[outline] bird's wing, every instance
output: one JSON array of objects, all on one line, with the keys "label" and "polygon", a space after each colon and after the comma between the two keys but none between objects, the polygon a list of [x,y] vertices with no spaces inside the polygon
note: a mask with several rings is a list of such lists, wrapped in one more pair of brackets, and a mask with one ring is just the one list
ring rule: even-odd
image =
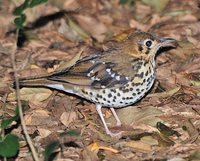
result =
[{"label": "bird's wing", "polygon": [[[91,88],[109,88],[118,86],[118,87],[128,82],[128,78],[121,68],[123,68],[122,64],[126,60],[122,60],[125,58],[116,58],[116,56],[119,56],[118,52],[119,50],[108,51],[102,53],[104,54],[94,54],[83,58],[79,60],[70,68],[64,69],[60,71],[56,72],[51,75],[47,77],[48,80],[55,81],[65,84],[65,83],[69,83],[74,85],[83,86],[91,86]],[[125,66],[127,65],[128,67],[128,64],[124,64]]]}]

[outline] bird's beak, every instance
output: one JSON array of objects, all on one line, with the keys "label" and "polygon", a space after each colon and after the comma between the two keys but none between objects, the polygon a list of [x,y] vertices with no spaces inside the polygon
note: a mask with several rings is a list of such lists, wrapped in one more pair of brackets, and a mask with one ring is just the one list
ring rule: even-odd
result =
[{"label": "bird's beak", "polygon": [[172,47],[176,48],[178,45],[178,44],[177,40],[176,40],[172,38],[160,38],[159,41],[160,41],[160,45],[163,47]]}]

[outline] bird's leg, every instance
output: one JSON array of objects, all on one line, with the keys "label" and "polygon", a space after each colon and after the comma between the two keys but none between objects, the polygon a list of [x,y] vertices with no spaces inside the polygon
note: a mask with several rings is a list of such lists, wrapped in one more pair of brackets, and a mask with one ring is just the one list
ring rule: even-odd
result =
[{"label": "bird's leg", "polygon": [[114,108],[110,108],[111,111],[113,115],[116,120],[116,126],[121,126],[122,124],[117,114],[116,113]]},{"label": "bird's leg", "polygon": [[101,110],[102,106],[100,104],[96,104],[96,109],[100,117],[106,131],[106,133],[112,137],[116,137],[121,136],[122,132],[118,133],[113,133],[109,130],[104,118]]}]

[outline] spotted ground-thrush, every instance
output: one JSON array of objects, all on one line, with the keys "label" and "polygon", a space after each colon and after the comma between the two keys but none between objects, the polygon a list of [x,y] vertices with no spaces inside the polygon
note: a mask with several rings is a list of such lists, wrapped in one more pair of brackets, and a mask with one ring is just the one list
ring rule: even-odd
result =
[{"label": "spotted ground-thrush", "polygon": [[64,91],[65,92],[77,95],[90,101],[96,104],[96,109],[105,128],[107,134],[114,136],[116,135],[108,129],[101,110],[102,106],[110,108],[117,122],[118,127],[122,123],[115,112],[114,108],[120,108],[125,107],[134,103],[141,99],[150,90],[154,83],[155,79],[155,69],[156,65],[155,58],[156,54],[160,48],[167,47],[177,47],[177,41],[171,38],[160,38],[150,33],[138,31],[134,32],[123,32],[113,40],[108,42],[105,51],[98,53],[94,53],[79,60],[71,66],[54,72],[44,76],[39,76],[28,78],[20,78],[20,87],[36,87],[40,86]]}]

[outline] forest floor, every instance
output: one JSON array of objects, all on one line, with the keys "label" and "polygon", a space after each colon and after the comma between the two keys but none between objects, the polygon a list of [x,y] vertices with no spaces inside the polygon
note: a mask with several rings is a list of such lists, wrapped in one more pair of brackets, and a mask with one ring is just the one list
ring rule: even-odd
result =
[{"label": "forest floor", "polygon": [[[115,122],[109,109],[102,108],[107,122],[110,122],[110,129],[114,132],[124,131],[120,138],[112,138],[105,133],[102,123],[96,111],[94,104],[81,98],[45,88],[22,88],[20,91],[25,123],[29,134],[40,158],[44,158],[43,152],[48,145],[56,145],[51,157],[55,160],[77,161],[82,160],[92,161],[99,160],[119,161],[134,160],[171,160],[175,161],[194,160],[200,160],[200,41],[200,2],[193,0],[143,0],[139,1],[129,0],[91,0],[48,0],[50,1],[26,11],[27,18],[24,31],[20,33],[16,55],[17,72],[19,77],[24,77],[49,73],[55,70],[61,63],[69,61],[86,46],[96,49],[102,48],[104,42],[108,40],[114,35],[129,28],[154,33],[160,36],[175,38],[180,43],[178,47],[160,54],[157,58],[157,79],[152,90],[145,98],[133,105],[122,109],[118,109],[117,113],[123,123],[122,127],[115,127]],[[17,103],[12,83],[14,79],[13,69],[11,61],[11,51],[16,40],[13,10],[24,1],[0,1],[0,120],[14,116]],[[24,137],[20,122],[13,122],[11,128],[4,130],[5,134],[12,133],[19,137],[19,153],[12,159],[21,160],[32,160],[31,153]],[[82,55],[89,54],[86,49]]]}]

